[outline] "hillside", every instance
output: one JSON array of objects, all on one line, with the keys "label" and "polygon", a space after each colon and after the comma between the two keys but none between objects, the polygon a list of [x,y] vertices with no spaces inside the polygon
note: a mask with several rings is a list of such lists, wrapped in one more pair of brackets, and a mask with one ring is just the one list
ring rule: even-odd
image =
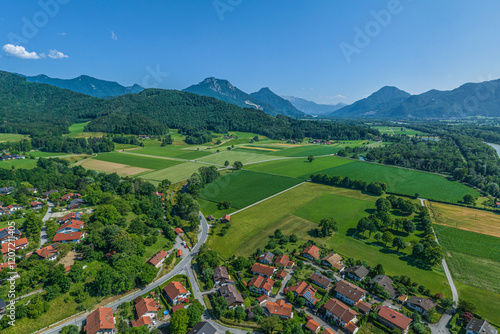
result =
[{"label": "hillside", "polygon": [[145,89],[135,83],[133,86],[126,87],[114,82],[97,79],[89,76],[84,75],[71,79],[64,79],[52,78],[42,74],[43,75],[31,76],[27,76],[26,78],[28,82],[43,83],[80,93],[96,97],[109,97],[122,95],[130,93],[138,93]]},{"label": "hillside", "polygon": [[281,97],[289,101],[290,101],[293,106],[304,113],[310,115],[321,115],[331,113],[345,106],[345,103],[338,103],[334,105],[323,104],[319,104],[305,99],[292,96],[283,96]]},{"label": "hillside", "polygon": [[279,110],[279,113],[288,116],[298,118],[305,117],[305,114],[293,106],[291,102],[286,100],[272,92],[269,88],[265,87],[258,91],[250,94],[253,97],[258,100],[268,104],[275,108],[277,110]]}]

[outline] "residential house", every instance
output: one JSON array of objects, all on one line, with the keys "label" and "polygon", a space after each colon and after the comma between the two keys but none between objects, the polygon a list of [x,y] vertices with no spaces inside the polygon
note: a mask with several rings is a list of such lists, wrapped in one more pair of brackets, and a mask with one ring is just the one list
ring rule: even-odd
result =
[{"label": "residential house", "polygon": [[216,218],[212,215],[210,215],[206,217],[207,221],[214,221],[215,219]]},{"label": "residential house", "polygon": [[408,307],[417,311],[417,312],[426,314],[429,310],[435,307],[437,305],[431,300],[426,298],[415,296],[411,296],[406,302],[407,307]]},{"label": "residential house", "polygon": [[172,314],[180,310],[185,308],[185,305],[183,303],[179,303],[181,304],[178,304],[174,306],[172,306],[171,310]]},{"label": "residential house", "polygon": [[27,191],[31,193],[31,194],[35,194],[38,193],[38,189],[36,188],[27,188]]},{"label": "residential house", "polygon": [[235,284],[235,281],[231,279],[228,273],[227,268],[222,266],[219,266],[213,269],[213,276],[214,284],[217,286],[222,286],[228,284]]},{"label": "residential house", "polygon": [[325,256],[322,260],[322,264],[336,269],[340,272],[342,272],[343,271],[345,267],[342,262],[342,257],[336,253],[335,253]]},{"label": "residential house", "polygon": [[210,323],[206,322],[199,322],[187,333],[190,334],[220,334]]},{"label": "residential house", "polygon": [[315,334],[319,331],[321,327],[320,324],[315,321],[311,318],[310,318],[306,324],[305,327],[307,329],[312,333]]},{"label": "residential house", "polygon": [[499,332],[487,322],[485,320],[473,319],[472,319],[465,328],[466,332],[465,334],[496,334]]},{"label": "residential house", "polygon": [[230,222],[230,215],[226,214],[221,218],[221,222],[225,223]]},{"label": "residential house", "polygon": [[53,242],[68,243],[74,242],[75,243],[80,243],[83,238],[84,238],[85,234],[84,232],[80,231],[76,232],[64,233],[56,233],[56,234],[52,240]]},{"label": "residential house", "polygon": [[167,297],[169,302],[174,305],[179,303],[186,299],[191,294],[180,282],[176,281],[172,281],[163,288],[164,291],[166,296]]},{"label": "residential house", "polygon": [[270,266],[258,263],[254,263],[254,264],[251,269],[252,273],[255,275],[260,275],[266,277],[272,277],[277,268],[273,267]]},{"label": "residential house", "polygon": [[145,316],[138,318],[138,320],[134,320],[132,321],[131,322],[132,327],[135,327],[148,326],[148,328],[152,325],[152,321],[150,317],[146,316]]},{"label": "residential house", "polygon": [[356,326],[353,322],[349,322],[346,326],[345,328],[347,332],[351,334],[355,334],[359,329],[360,328]]},{"label": "residential house", "polygon": [[286,278],[287,273],[283,270],[280,270],[276,272],[276,279],[283,280]]},{"label": "residential house", "polygon": [[16,261],[12,261],[10,262],[0,263],[0,271],[4,269],[13,270],[18,267],[17,266],[15,262]]},{"label": "residential house", "polygon": [[174,229],[174,231],[176,235],[180,235],[184,234],[184,233],[183,229],[182,229],[178,227]]},{"label": "residential house", "polygon": [[31,209],[36,210],[42,209],[43,205],[44,204],[38,201],[33,201],[30,203]]},{"label": "residential house", "polygon": [[149,317],[151,319],[155,319],[156,317],[156,313],[158,310],[158,304],[154,299],[148,298],[140,298],[140,300],[136,300],[135,307],[135,308],[138,320],[139,319],[145,316],[145,317]]},{"label": "residential house", "polygon": [[295,264],[292,260],[291,262],[290,259],[287,255],[284,254],[277,256],[275,260],[274,261],[275,266],[282,269],[285,268],[291,269],[294,265]]},{"label": "residential house", "polygon": [[70,193],[66,194],[62,196],[61,195],[60,201],[64,201],[65,202],[75,198],[80,198],[81,196],[80,194],[76,193]]},{"label": "residential house", "polygon": [[79,198],[71,200],[71,202],[67,205],[66,209],[69,210],[75,209],[81,207],[84,203],[85,205],[86,201],[82,199]]},{"label": "residential house", "polygon": [[361,265],[357,265],[348,268],[344,270],[344,275],[345,275],[350,278],[357,281],[361,281],[362,279],[368,275],[369,271],[368,269]]},{"label": "residential house", "polygon": [[24,207],[20,205],[16,205],[10,204],[12,205],[9,205],[5,207],[4,206],[4,210],[10,213],[11,212],[17,211],[18,210],[22,210],[23,208]]},{"label": "residential house", "polygon": [[266,295],[262,295],[258,297],[257,300],[259,304],[260,305],[261,305],[267,300],[268,296]]},{"label": "residential house", "polygon": [[46,259],[52,261],[56,260],[58,255],[58,250],[57,252],[56,244],[51,244],[51,245],[44,247],[40,249],[35,252],[41,259]]},{"label": "residential house", "polygon": [[327,277],[318,273],[313,273],[310,277],[309,279],[315,284],[325,289],[329,289],[333,281]]},{"label": "residential house", "polygon": [[21,234],[22,235],[20,231],[13,227],[10,226],[0,229],[0,242],[1,244],[14,241],[20,238]]},{"label": "residential house", "polygon": [[86,224],[82,221],[76,220],[71,220],[66,222],[57,229],[56,234],[60,233],[65,234],[74,232],[78,232],[82,230]]},{"label": "residential house", "polygon": [[372,304],[368,303],[369,302],[365,302],[361,300],[356,303],[353,305],[357,307],[360,312],[364,314],[368,314],[371,310],[372,308]]},{"label": "residential house", "polygon": [[219,294],[224,297],[227,303],[229,308],[234,308],[238,306],[243,306],[244,300],[243,298],[236,288],[235,285],[224,285],[219,288]]},{"label": "residential house", "polygon": [[393,286],[393,281],[388,277],[384,275],[377,275],[370,282],[372,285],[377,284],[381,287],[388,293],[391,298],[395,298],[397,294],[397,293]]},{"label": "residential house", "polygon": [[43,193],[42,192],[42,197],[46,199],[51,195],[51,194],[56,193],[59,191],[57,190],[49,190],[51,191],[47,191]]},{"label": "residential house", "polygon": [[309,306],[314,306],[318,301],[319,300],[315,295],[317,291],[313,286],[309,284],[304,281],[299,281],[296,285],[289,287],[285,288],[284,292],[285,294],[289,291],[293,291],[292,292],[296,298],[298,297],[302,297],[306,300],[306,304],[311,305]]},{"label": "residential house", "polygon": [[15,189],[14,187],[3,187],[1,188],[0,189],[0,195],[8,195],[12,193]]},{"label": "residential house", "polygon": [[343,280],[338,283],[335,287],[334,291],[336,292],[336,298],[337,298],[351,305],[353,305],[360,301],[364,300],[367,293],[367,291],[355,285]]},{"label": "residential house", "polygon": [[265,313],[269,316],[277,316],[283,319],[288,319],[293,318],[292,306],[291,304],[287,304],[284,299],[280,299],[275,302],[268,301],[265,306],[265,310],[264,308]]},{"label": "residential house", "polygon": [[153,255],[153,257],[147,262],[158,268],[163,264],[165,259],[168,255],[168,253],[163,250],[162,250]]},{"label": "residential house", "polygon": [[261,263],[269,265],[271,264],[274,257],[274,254],[270,252],[266,252],[259,256],[258,262]]},{"label": "residential house", "polygon": [[14,245],[12,247],[12,242],[5,243],[1,244],[1,251],[3,256],[7,255],[14,247],[15,251],[16,251],[20,249],[24,249],[28,247],[29,242],[28,242],[27,238],[22,238],[14,241]]},{"label": "residential house", "polygon": [[302,256],[303,256],[313,261],[320,258],[319,248],[314,245],[308,245],[302,252]]},{"label": "residential house", "polygon": [[337,299],[332,298],[327,301],[327,303],[321,307],[325,310],[325,315],[331,321],[335,322],[336,325],[344,329],[351,321],[354,325],[358,321],[357,317],[358,313],[350,308],[346,305]]},{"label": "residential house", "polygon": [[82,213],[74,212],[72,212],[58,219],[57,220],[58,223],[61,224],[62,224],[74,219],[76,220],[81,219]]},{"label": "residential house", "polygon": [[247,285],[250,291],[268,296],[269,296],[271,292],[275,282],[272,279],[268,278],[264,278],[263,276],[259,275],[255,275]]},{"label": "residential house", "polygon": [[95,333],[104,334],[111,334],[115,332],[115,320],[113,316],[113,312],[112,308],[104,307],[100,307],[94,311],[87,316],[85,325],[84,330],[86,334],[97,334]]},{"label": "residential house", "polygon": [[335,334],[335,332],[333,330],[326,328],[320,333],[323,334]]},{"label": "residential house", "polygon": [[401,333],[405,334],[408,332],[409,326],[411,322],[411,319],[400,313],[386,306],[379,305],[377,308],[379,320],[381,323],[391,329],[398,329]]}]

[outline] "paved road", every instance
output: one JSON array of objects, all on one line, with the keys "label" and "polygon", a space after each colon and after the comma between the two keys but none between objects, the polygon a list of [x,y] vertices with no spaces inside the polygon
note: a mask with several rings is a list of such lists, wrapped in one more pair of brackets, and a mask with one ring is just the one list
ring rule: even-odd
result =
[{"label": "paved road", "polygon": [[54,206],[51,202],[47,202],[49,207],[45,215],[42,220],[43,220],[43,226],[41,230],[40,242],[41,248],[48,240],[47,241],[46,227],[45,222],[49,220],[51,218],[52,214],[52,207]]}]

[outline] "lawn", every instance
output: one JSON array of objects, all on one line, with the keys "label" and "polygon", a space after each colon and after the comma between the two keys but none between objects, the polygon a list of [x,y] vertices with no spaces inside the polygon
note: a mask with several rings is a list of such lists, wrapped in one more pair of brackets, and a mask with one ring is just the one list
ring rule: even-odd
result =
[{"label": "lawn", "polygon": [[186,162],[184,163],[178,164],[172,167],[167,168],[158,170],[150,173],[141,174],[141,178],[151,181],[156,182],[160,182],[165,179],[175,182],[181,181],[189,178],[193,173],[197,173],[199,168],[204,166],[206,167],[211,166],[206,164],[194,162]]},{"label": "lawn", "polygon": [[113,153],[100,153],[94,159],[107,162],[118,163],[131,166],[144,168],[158,170],[163,169],[177,165],[183,162],[179,161],[165,159],[161,159],[152,157],[145,157],[145,156],[123,153],[111,152]]},{"label": "lawn", "polygon": [[17,169],[31,169],[35,167],[36,165],[36,160],[32,159],[22,159],[20,160],[14,160],[0,161],[0,168],[9,169],[13,168],[13,167]]},{"label": "lawn", "polygon": [[344,159],[336,157],[321,157],[316,159],[312,162],[308,162],[307,159],[299,158],[284,159],[248,165],[243,168],[249,170],[267,173],[287,176],[292,177],[302,177],[307,180],[310,176],[310,175],[329,168],[353,163],[355,161],[348,159]]},{"label": "lawn", "polygon": [[0,142],[12,142],[19,141],[22,139],[29,138],[29,136],[20,134],[4,133],[0,133]]},{"label": "lawn", "polygon": [[[231,221],[231,226],[224,237],[220,236],[218,232],[223,224],[214,230],[208,241],[209,246],[217,250],[223,258],[229,258],[235,255],[240,256],[250,256],[258,248],[264,249],[275,229],[280,228],[284,234],[296,234],[300,241],[296,244],[286,245],[290,249],[297,248],[308,240],[314,240],[317,244],[326,246],[344,256],[367,261],[371,267],[381,263],[388,275],[408,275],[414,280],[435,292],[440,292],[447,296],[451,295],[444,273],[438,268],[427,270],[421,269],[419,265],[406,258],[393,253],[389,250],[377,247],[347,235],[351,224],[354,229],[359,217],[367,215],[366,209],[372,207],[376,198],[357,191],[307,183],[232,216]],[[340,231],[328,239],[320,239],[309,234],[311,229],[317,228],[317,219],[333,216],[339,224]],[[340,197],[347,197],[345,201],[329,202],[324,194]],[[322,200],[326,204],[320,205]]]},{"label": "lawn", "polygon": [[495,237],[490,236],[439,225],[435,225],[434,228],[447,257],[447,262],[454,277],[461,282],[483,289],[500,294],[500,283],[498,279],[500,276],[500,239]]},{"label": "lawn", "polygon": [[481,210],[459,206],[433,202],[429,202],[430,207],[433,212],[436,225],[437,224],[447,226],[496,237],[500,237],[500,214],[496,212]]},{"label": "lawn", "polygon": [[202,162],[218,164],[223,166],[226,160],[232,165],[235,161],[239,161],[244,164],[272,159],[280,157],[269,155],[265,155],[257,153],[253,153],[246,151],[241,151],[235,150],[227,151],[217,153],[208,156],[197,159],[197,161]]},{"label": "lawn", "polygon": [[282,176],[243,170],[239,170],[225,175],[219,178],[214,182],[206,186],[200,194],[200,198],[214,202],[227,201],[231,202],[231,207],[240,209],[282,191],[291,187],[301,182],[299,179]]}]

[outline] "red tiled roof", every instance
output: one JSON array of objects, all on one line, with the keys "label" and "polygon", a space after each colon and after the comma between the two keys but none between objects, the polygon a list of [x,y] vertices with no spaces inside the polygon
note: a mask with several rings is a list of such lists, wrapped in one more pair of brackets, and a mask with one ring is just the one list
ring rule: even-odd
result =
[{"label": "red tiled roof", "polygon": [[350,333],[354,333],[358,328],[353,322],[349,322],[346,326],[346,330]]},{"label": "red tiled roof", "polygon": [[[17,249],[20,247],[21,247],[28,244],[28,242],[27,238],[23,237],[25,238],[18,239],[14,241],[14,248]],[[9,247],[9,243],[4,243],[2,244],[1,245],[1,250],[2,254],[6,255],[9,251],[9,248],[12,249],[12,247]],[[13,244],[11,243],[10,243],[11,245]]]},{"label": "red tiled roof", "polygon": [[336,333],[332,330],[327,328],[325,329],[320,333],[323,334],[334,334]]},{"label": "red tiled roof", "polygon": [[150,317],[148,316],[142,316],[144,317],[140,317],[137,321],[132,321],[132,327],[140,327],[146,325],[152,325],[152,322]]},{"label": "red tiled roof", "polygon": [[310,279],[312,282],[325,287],[329,287],[330,284],[332,284],[332,280],[327,277],[317,273],[313,273],[310,277]]},{"label": "red tiled roof", "polygon": [[180,282],[176,281],[172,281],[163,288],[163,289],[172,301],[173,300],[179,295],[182,294],[187,294],[188,291],[186,289]]},{"label": "red tiled roof", "polygon": [[50,245],[36,251],[35,253],[41,257],[44,258],[52,257],[51,256],[56,254],[57,252],[57,251],[54,246],[55,245]]},{"label": "red tiled roof", "polygon": [[176,255],[178,257],[182,256],[182,249],[178,249]]},{"label": "red tiled roof", "polygon": [[71,270],[71,266],[65,266],[65,271],[66,273],[70,271]]},{"label": "red tiled roof", "polygon": [[52,241],[55,242],[70,241],[74,241],[81,240],[83,233],[84,232],[79,231],[78,232],[66,233],[68,234],[60,233],[56,233]]},{"label": "red tiled roof", "polygon": [[379,317],[399,328],[405,330],[407,329],[411,321],[411,319],[396,311],[386,306],[379,306],[378,309],[379,309],[378,313]]},{"label": "red tiled roof", "polygon": [[306,247],[302,253],[303,254],[308,255],[314,258],[314,259],[318,259],[320,256],[319,252],[319,248],[314,245],[308,245],[310,246]]},{"label": "red tiled roof", "polygon": [[179,303],[181,304],[178,304],[172,307],[172,313],[174,313],[179,310],[184,308],[184,304],[183,303]]},{"label": "red tiled roof", "polygon": [[254,264],[252,267],[251,271],[257,273],[269,276],[272,276],[276,268],[266,265],[258,263],[254,263]]},{"label": "red tiled roof", "polygon": [[157,303],[154,299],[148,298],[144,298],[140,300],[135,304],[135,308],[139,319],[141,317],[148,312],[155,312],[158,310]]},{"label": "red tiled roof", "polygon": [[15,262],[15,261],[10,262],[0,263],[0,270],[6,269],[4,268],[10,269],[11,265],[14,268],[18,267],[17,266]]},{"label": "red tiled roof", "polygon": [[221,218],[221,220],[225,220],[230,221],[230,215],[227,214],[225,215]]},{"label": "red tiled roof", "polygon": [[344,280],[338,283],[335,287],[335,292],[336,292],[353,301],[356,302],[362,299],[363,295],[367,293],[367,291],[359,287]]},{"label": "red tiled roof", "polygon": [[287,273],[285,271],[281,270],[276,273],[276,277],[281,279],[282,281],[285,277],[286,278]]},{"label": "red tiled roof", "polygon": [[285,266],[286,266],[289,260],[289,258],[288,256],[283,254],[278,256],[277,257],[274,262],[274,264],[279,264]]},{"label": "red tiled roof", "polygon": [[327,303],[322,307],[327,310],[345,323],[348,323],[354,319],[359,314],[340,301],[334,298],[332,298],[327,301]]},{"label": "red tiled roof", "polygon": [[259,303],[260,304],[264,302],[267,298],[268,296],[263,294],[262,296],[261,294],[261,296],[257,298],[257,300]]},{"label": "red tiled roof", "polygon": [[291,318],[292,314],[292,305],[290,304],[285,303],[284,299],[280,299],[275,302],[268,301],[265,307],[271,315],[276,315],[278,316]]},{"label": "red tiled roof", "polygon": [[178,235],[184,233],[184,231],[180,228],[178,227],[174,229],[175,233]]},{"label": "red tiled roof", "polygon": [[32,201],[30,204],[30,206],[42,205],[42,203],[38,201]]},{"label": "red tiled roof", "polygon": [[248,284],[248,286],[253,286],[257,288],[258,289],[264,289],[265,291],[270,292],[273,288],[275,281],[269,278],[263,278],[265,277],[256,274]]},{"label": "red tiled roof", "polygon": [[367,313],[371,310],[372,306],[372,304],[359,300],[354,306],[355,306],[360,310],[366,313]]},{"label": "red tiled roof", "polygon": [[320,326],[321,325],[312,319],[310,319],[306,324],[306,328],[314,332],[316,332]]},{"label": "red tiled roof", "polygon": [[115,328],[112,308],[100,307],[87,316],[87,320],[84,329],[86,332],[86,334],[94,334],[100,331],[100,330],[113,329]]},{"label": "red tiled roof", "polygon": [[63,229],[68,228],[78,229],[78,230],[83,228],[85,224],[85,222],[73,219],[73,220],[68,221],[62,225],[56,230],[59,231]]},{"label": "red tiled roof", "polygon": [[310,296],[309,297],[310,301],[314,306],[318,300],[314,294],[318,291],[313,286],[304,281],[300,281],[295,285],[287,288],[283,291],[286,293],[289,291],[291,291],[302,297]]},{"label": "red tiled roof", "polygon": [[161,250],[152,257],[148,262],[153,265],[155,266],[159,263],[167,256],[168,256],[168,253],[163,250]]}]

